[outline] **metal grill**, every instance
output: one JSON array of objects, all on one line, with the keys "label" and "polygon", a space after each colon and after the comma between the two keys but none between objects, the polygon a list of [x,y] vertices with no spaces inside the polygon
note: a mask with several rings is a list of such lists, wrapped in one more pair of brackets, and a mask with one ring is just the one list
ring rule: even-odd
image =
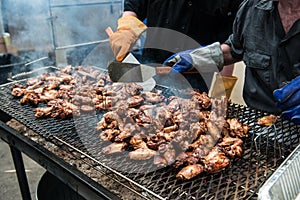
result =
[{"label": "metal grill", "polygon": [[[163,199],[257,199],[257,194],[259,189],[285,159],[297,146],[300,142],[300,127],[293,124],[280,118],[275,125],[268,127],[262,127],[256,124],[257,119],[267,114],[258,110],[253,109],[239,105],[231,104],[229,108],[229,117],[237,117],[241,122],[250,126],[249,137],[245,139],[243,147],[244,150],[242,158],[233,160],[230,166],[220,172],[212,174],[208,174],[204,173],[188,181],[183,181],[177,180],[175,176],[177,172],[173,167],[167,167],[153,171],[152,161],[141,162],[128,160],[128,151],[117,155],[105,155],[101,153],[101,149],[109,143],[100,141],[98,133],[93,129],[104,113],[102,112],[83,115],[79,118],[67,119],[62,120],[49,118],[43,119],[35,119],[32,106],[19,104],[19,100],[12,97],[10,89],[11,84],[7,84],[0,87],[0,110],[14,118],[44,137],[53,141],[59,141],[64,143],[81,153],[86,155],[113,173],[117,179],[125,180],[128,187],[132,188],[138,192],[146,194],[145,197]],[[123,169],[128,169],[125,173]]]}]

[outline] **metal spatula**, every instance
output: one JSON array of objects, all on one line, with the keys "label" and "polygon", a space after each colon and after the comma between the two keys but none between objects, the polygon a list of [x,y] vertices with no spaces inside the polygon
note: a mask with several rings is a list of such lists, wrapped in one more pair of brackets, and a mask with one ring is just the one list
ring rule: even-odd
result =
[{"label": "metal spatula", "polygon": [[108,72],[110,77],[112,81],[117,82],[143,82],[148,80],[152,78],[157,75],[165,75],[170,73],[171,67],[156,67],[148,65],[143,64],[127,63],[121,62],[123,63],[117,62],[111,62],[108,66]]}]

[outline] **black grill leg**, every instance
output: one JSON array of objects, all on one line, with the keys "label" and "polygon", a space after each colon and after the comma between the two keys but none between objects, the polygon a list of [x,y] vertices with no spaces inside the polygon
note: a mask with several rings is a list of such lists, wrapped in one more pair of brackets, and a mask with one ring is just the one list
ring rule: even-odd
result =
[{"label": "black grill leg", "polygon": [[14,147],[12,146],[10,146],[10,148],[14,164],[16,171],[19,184],[21,192],[22,198],[24,200],[31,200],[31,197],[28,183],[26,174],[23,160],[21,152]]}]

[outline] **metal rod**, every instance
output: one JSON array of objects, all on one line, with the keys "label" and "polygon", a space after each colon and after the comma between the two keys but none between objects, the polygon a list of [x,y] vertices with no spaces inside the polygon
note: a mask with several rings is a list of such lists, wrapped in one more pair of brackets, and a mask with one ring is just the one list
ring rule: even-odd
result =
[{"label": "metal rod", "polygon": [[54,29],[54,27],[53,18],[54,20],[53,15],[51,4],[51,0],[48,0],[48,6],[50,17],[51,30],[53,46],[54,48],[55,49],[57,45],[56,42],[56,37]]},{"label": "metal rod", "polygon": [[[54,4],[50,6],[53,8],[57,8],[72,7],[86,6],[101,5],[109,4],[113,3],[110,1],[106,1],[108,2],[101,2],[93,3],[89,3],[73,4],[60,4],[62,5],[56,4],[56,5]],[[118,3],[122,3],[122,1],[114,1],[112,2],[116,4]]]},{"label": "metal rod", "polygon": [[23,200],[31,200],[31,197],[29,187],[25,170],[24,163],[22,157],[21,152],[14,147],[10,145],[10,148],[14,164],[16,171],[21,193]]},{"label": "metal rod", "polygon": [[78,47],[90,45],[103,43],[108,42],[109,42],[109,39],[106,39],[102,40],[90,42],[77,44],[64,46],[60,47],[57,47],[56,50],[60,50],[65,49]]},{"label": "metal rod", "polygon": [[[15,75],[10,78],[11,81],[15,81],[14,79],[24,76],[29,75],[42,70],[46,70],[51,69],[60,70],[60,68],[53,66],[45,66],[47,67],[43,67],[32,70],[28,72],[23,72]],[[10,84],[9,82],[8,84]]]},{"label": "metal rod", "polygon": [[27,66],[34,63],[47,59],[49,58],[47,57],[43,57],[32,61],[25,64],[25,66]]}]

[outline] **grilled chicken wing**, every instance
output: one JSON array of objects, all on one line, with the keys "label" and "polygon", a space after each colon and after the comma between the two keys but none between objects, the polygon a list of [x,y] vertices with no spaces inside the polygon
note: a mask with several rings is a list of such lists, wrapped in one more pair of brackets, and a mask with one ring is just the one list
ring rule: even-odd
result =
[{"label": "grilled chicken wing", "polygon": [[176,178],[182,180],[188,180],[198,175],[204,171],[204,169],[203,165],[199,164],[195,164],[193,165],[189,165],[183,168],[177,173]]},{"label": "grilled chicken wing", "polygon": [[267,115],[269,116],[265,116],[258,119],[257,123],[262,126],[271,126],[271,125],[276,123],[277,121],[277,116],[273,115]]},{"label": "grilled chicken wing", "polygon": [[153,150],[148,148],[140,148],[138,149],[137,149],[133,151],[129,152],[129,155],[130,159],[137,160],[146,160],[152,158],[154,155],[155,157],[156,151]]}]

